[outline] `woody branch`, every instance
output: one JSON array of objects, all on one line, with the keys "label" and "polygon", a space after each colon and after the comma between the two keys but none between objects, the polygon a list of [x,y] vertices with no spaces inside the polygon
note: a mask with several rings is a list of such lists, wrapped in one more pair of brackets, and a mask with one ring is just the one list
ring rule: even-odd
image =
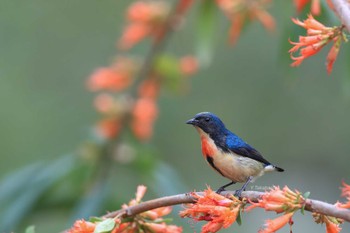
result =
[{"label": "woody branch", "polygon": [[[137,205],[129,207],[128,208],[111,212],[103,216],[103,218],[124,217],[128,217],[136,215],[149,210],[155,209],[160,207],[171,206],[180,204],[195,203],[196,199],[188,193],[184,194],[178,194],[176,195],[163,197],[143,202]],[[305,206],[305,211],[316,212],[325,215],[331,216],[342,219],[350,223],[350,210],[337,207],[336,206],[322,201],[311,199],[306,199]],[[261,197],[265,193],[254,191],[246,191],[242,193],[242,197],[248,198],[251,202],[257,202]],[[226,191],[221,193],[223,195],[233,195],[235,191]],[[204,195],[201,191],[196,193],[200,195]]]},{"label": "woody branch", "polygon": [[343,24],[350,33],[350,2],[347,0],[331,0],[334,6],[335,10],[336,13],[341,20]]}]

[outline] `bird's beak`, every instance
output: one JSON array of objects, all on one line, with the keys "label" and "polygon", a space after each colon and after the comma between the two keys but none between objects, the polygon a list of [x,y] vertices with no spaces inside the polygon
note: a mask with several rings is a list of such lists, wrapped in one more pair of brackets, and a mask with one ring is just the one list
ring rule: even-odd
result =
[{"label": "bird's beak", "polygon": [[195,119],[193,118],[187,121],[186,120],[186,124],[197,125],[198,121]]}]

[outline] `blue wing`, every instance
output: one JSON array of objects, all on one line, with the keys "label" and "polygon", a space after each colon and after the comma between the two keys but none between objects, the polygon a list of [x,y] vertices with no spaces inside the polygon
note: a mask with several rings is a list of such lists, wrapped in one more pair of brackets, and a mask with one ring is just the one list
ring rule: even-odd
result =
[{"label": "blue wing", "polygon": [[228,150],[238,155],[250,158],[260,162],[266,165],[270,165],[271,163],[266,160],[259,152],[244,141],[236,135],[230,132],[230,134],[226,136],[226,140],[225,145],[226,145]]}]

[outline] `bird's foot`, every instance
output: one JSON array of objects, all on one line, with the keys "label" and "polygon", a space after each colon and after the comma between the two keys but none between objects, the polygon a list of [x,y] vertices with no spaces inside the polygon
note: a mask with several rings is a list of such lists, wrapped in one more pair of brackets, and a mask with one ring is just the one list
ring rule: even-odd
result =
[{"label": "bird's foot", "polygon": [[235,190],[234,196],[238,197],[239,199],[241,197],[242,191],[245,191],[242,189],[238,189],[240,190]]},{"label": "bird's foot", "polygon": [[218,194],[219,194],[224,191],[226,191],[224,187],[220,187],[216,192]]}]

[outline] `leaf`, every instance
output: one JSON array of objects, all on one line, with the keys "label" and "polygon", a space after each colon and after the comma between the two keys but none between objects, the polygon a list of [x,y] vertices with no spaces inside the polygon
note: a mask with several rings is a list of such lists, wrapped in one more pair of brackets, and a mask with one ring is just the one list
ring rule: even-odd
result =
[{"label": "leaf", "polygon": [[241,210],[239,210],[238,215],[236,221],[239,226],[243,225],[242,224],[242,217],[241,212],[242,214]]},{"label": "leaf", "polygon": [[94,216],[92,217],[91,218],[90,216],[89,221],[95,223],[103,221],[103,218]]},{"label": "leaf", "polygon": [[[20,189],[18,194],[14,197],[12,202],[8,203],[8,207],[4,211],[5,214],[0,218],[0,232],[5,232],[9,231],[17,226],[21,221],[34,206],[41,196],[55,183],[73,169],[75,164],[74,162],[76,157],[72,155],[67,155],[69,156],[64,156],[58,159],[51,164],[45,167],[42,165],[28,178],[26,183],[22,185],[21,189]],[[25,172],[21,175],[24,176]]]},{"label": "leaf", "polygon": [[[310,195],[310,192],[308,191],[309,192],[305,192],[303,196],[306,200]],[[304,204],[301,209],[301,213],[304,215],[305,206],[307,205]]]},{"label": "leaf", "polygon": [[308,191],[309,192],[305,192],[303,196],[305,199],[308,199],[309,195],[310,197],[310,192]]},{"label": "leaf", "polygon": [[197,34],[198,35],[197,42],[197,46],[196,51],[199,62],[202,66],[207,66],[211,63],[213,51],[213,41],[216,35],[215,34],[216,16],[217,8],[214,0],[201,0],[200,5],[199,14],[197,18],[198,19]]},{"label": "leaf", "polygon": [[27,227],[25,231],[25,233],[35,233],[35,226],[31,225],[32,226]]},{"label": "leaf", "polygon": [[162,55],[158,57],[156,61],[155,66],[156,73],[160,74],[163,79],[165,82],[165,86],[171,90],[172,91],[179,91],[179,89],[182,85],[182,81],[183,81],[181,72],[178,60],[171,56],[167,55]]},{"label": "leaf", "polygon": [[82,196],[75,208],[71,217],[70,216],[70,221],[73,222],[77,219],[83,218],[86,219],[100,210],[104,201],[109,193],[108,190],[110,188],[111,184],[111,178],[101,174],[101,175],[94,180],[94,184],[88,192],[83,195]]},{"label": "leaf", "polygon": [[94,232],[95,233],[100,233],[107,232],[111,231],[114,227],[115,225],[115,221],[113,220],[115,219],[109,218],[97,224],[95,229]]}]

